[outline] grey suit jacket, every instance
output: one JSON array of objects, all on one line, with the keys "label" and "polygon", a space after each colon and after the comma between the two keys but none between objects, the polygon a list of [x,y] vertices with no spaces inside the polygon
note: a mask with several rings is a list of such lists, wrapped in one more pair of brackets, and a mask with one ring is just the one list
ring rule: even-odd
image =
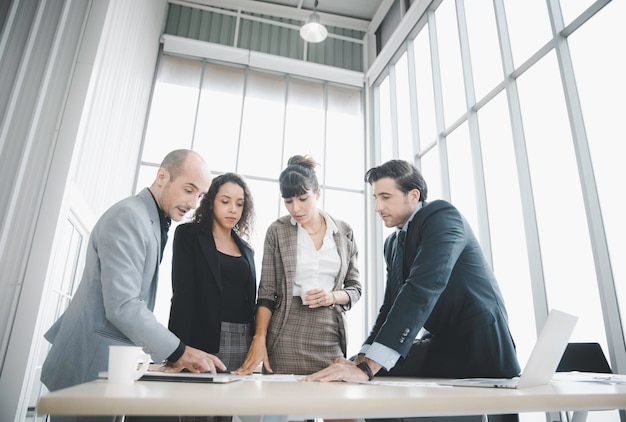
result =
[{"label": "grey suit jacket", "polygon": [[164,326],[157,321],[152,311],[155,303],[160,255],[161,232],[158,208],[149,190],[144,188],[138,195],[120,201],[105,212],[94,227],[89,239],[84,271],[78,288],[68,308],[44,336],[52,345],[42,368],[41,381],[52,391],[96,379],[99,371],[108,370],[108,345],[138,345],[157,362],[161,362],[173,353],[179,345],[180,340]]}]

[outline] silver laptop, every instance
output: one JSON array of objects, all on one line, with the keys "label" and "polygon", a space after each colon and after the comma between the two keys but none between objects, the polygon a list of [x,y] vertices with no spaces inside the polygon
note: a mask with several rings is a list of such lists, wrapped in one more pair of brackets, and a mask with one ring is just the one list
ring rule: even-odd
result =
[{"label": "silver laptop", "polygon": [[551,381],[569,340],[577,321],[578,317],[553,309],[550,313],[533,349],[527,363],[520,376],[511,379],[481,378],[474,378],[456,379],[438,382],[442,385],[474,387],[507,388],[524,388],[547,384]]},{"label": "silver laptop", "polygon": [[[143,381],[157,381],[180,382],[211,383],[223,384],[241,380],[245,377],[241,376],[230,375],[229,373],[219,373],[215,374],[207,372],[205,373],[177,372],[170,372],[148,371],[138,380]],[[99,373],[99,378],[108,378],[108,373],[105,371]]]}]

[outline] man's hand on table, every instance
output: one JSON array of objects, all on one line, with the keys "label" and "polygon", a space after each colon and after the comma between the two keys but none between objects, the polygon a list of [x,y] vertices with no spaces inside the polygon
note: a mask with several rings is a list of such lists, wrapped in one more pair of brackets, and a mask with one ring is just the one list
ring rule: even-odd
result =
[{"label": "man's hand on table", "polygon": [[[317,381],[322,382],[337,381],[366,382],[369,380],[367,374],[361,369],[357,367],[357,363],[343,358],[337,358],[331,365],[317,372],[307,376],[302,381]],[[363,360],[367,363],[374,374],[382,367],[374,361],[367,359],[359,359],[359,361]]]},{"label": "man's hand on table", "polygon": [[216,373],[218,369],[225,371],[226,367],[222,361],[218,357],[198,349],[187,346],[185,346],[185,350],[182,356],[175,362],[169,363],[163,367],[163,372],[179,372],[185,369],[193,373],[201,373],[205,372]]}]

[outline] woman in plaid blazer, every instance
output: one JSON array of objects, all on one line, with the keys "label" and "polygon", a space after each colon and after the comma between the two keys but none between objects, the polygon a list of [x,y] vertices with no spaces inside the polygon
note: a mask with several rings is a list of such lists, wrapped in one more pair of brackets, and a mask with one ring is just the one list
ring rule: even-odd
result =
[{"label": "woman in plaid blazer", "polygon": [[272,373],[309,374],[328,366],[338,357],[346,356],[346,333],[344,315],[361,297],[361,287],[357,265],[358,252],[352,229],[347,223],[333,218],[316,205],[321,193],[315,170],[316,162],[310,157],[297,155],[289,159],[288,166],[281,174],[279,179],[282,198],[289,214],[280,218],[270,225],[266,233],[260,283],[258,292],[255,335],[245,361],[235,373],[244,374],[250,373],[263,361],[264,372]]}]

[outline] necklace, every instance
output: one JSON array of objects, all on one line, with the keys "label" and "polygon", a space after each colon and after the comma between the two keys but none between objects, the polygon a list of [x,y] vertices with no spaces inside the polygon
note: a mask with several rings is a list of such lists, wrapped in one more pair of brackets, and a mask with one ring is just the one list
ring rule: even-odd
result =
[{"label": "necklace", "polygon": [[309,231],[305,229],[306,232],[311,236],[317,235],[325,224],[325,220],[322,216],[321,218],[321,221],[319,227],[315,230],[313,232],[309,232]]}]

